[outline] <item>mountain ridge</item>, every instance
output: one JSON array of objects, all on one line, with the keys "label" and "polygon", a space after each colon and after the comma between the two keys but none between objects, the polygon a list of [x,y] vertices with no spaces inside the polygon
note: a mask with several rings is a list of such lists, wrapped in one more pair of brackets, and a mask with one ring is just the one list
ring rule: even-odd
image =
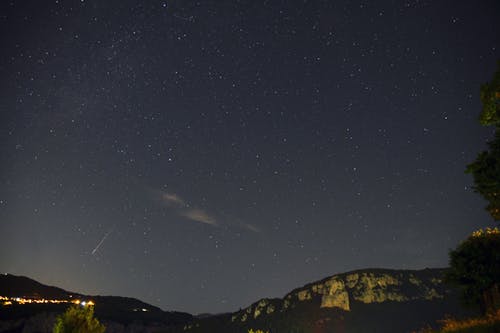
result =
[{"label": "mountain ridge", "polygon": [[[445,268],[408,269],[368,268],[334,274],[293,289],[280,298],[262,298],[237,311],[213,315],[194,316],[188,313],[164,310],[134,298],[115,296],[86,295],[70,292],[58,287],[44,285],[28,277],[9,274],[0,275],[0,296],[19,297],[41,297],[56,296],[68,299],[82,298],[95,301],[95,316],[105,324],[109,333],[132,332],[197,333],[201,332],[246,333],[250,328],[268,330],[273,333],[348,332],[408,332],[430,325],[450,314],[458,318],[475,313],[460,307],[457,290],[443,283]],[[33,331],[50,332],[51,323],[68,305],[59,304],[55,305],[46,304],[24,307],[16,304],[8,306],[4,305],[0,315],[0,332],[29,332],[31,327],[35,327]]]},{"label": "mountain ridge", "polygon": [[224,332],[239,333],[247,332],[250,328],[268,330],[272,332],[365,332],[409,332],[430,325],[435,325],[436,321],[448,315],[459,317],[474,313],[461,307],[457,290],[443,283],[443,279],[446,268],[407,269],[403,270],[383,268],[371,268],[369,269],[360,269],[332,275],[291,290],[281,298],[263,298],[236,312],[202,319],[195,319],[188,328],[187,332]]},{"label": "mountain ridge", "polygon": [[63,312],[72,303],[82,304],[89,301],[93,301],[96,317],[105,324],[108,333],[130,332],[147,333],[179,325],[183,325],[193,320],[192,314],[175,311],[164,311],[160,308],[131,297],[95,295],[87,295],[71,292],[58,287],[48,286],[28,277],[9,274],[0,274],[0,295],[3,299],[0,304],[0,332],[50,332],[57,315]]}]

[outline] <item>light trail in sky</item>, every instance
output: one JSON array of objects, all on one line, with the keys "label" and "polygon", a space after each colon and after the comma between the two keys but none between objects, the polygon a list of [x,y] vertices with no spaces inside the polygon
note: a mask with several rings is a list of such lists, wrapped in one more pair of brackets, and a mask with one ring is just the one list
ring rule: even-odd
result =
[{"label": "light trail in sky", "polygon": [[93,256],[97,252],[100,247],[111,233],[113,232],[114,228],[113,228],[107,232],[103,237],[99,243],[97,245],[92,251],[91,253]]}]

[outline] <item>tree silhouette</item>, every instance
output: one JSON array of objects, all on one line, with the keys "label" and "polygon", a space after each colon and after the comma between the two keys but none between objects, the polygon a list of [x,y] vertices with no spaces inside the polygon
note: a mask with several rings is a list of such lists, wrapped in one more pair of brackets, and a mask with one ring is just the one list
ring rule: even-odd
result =
[{"label": "tree silhouette", "polygon": [[495,135],[495,139],[488,143],[489,150],[481,152],[473,163],[469,164],[466,170],[473,175],[475,186],[473,187],[475,191],[482,195],[488,202],[486,209],[496,221],[500,221],[500,130],[497,129]]},{"label": "tree silhouette", "polygon": [[479,305],[480,309],[483,314],[490,313],[500,308],[500,230],[497,228],[493,229],[489,229],[476,231],[464,241],[454,250],[450,252],[450,268],[446,275],[447,280],[461,287],[463,300],[470,305]]},{"label": "tree silhouette", "polygon": [[486,209],[496,221],[500,221],[500,61],[498,63],[499,67],[491,81],[481,86],[481,91],[480,95],[483,106],[479,119],[480,123],[485,126],[495,126],[495,135],[493,140],[488,143],[489,150],[481,152],[478,156],[475,161],[467,166],[466,172],[473,175],[475,185],[474,190],[483,196],[488,202]]},{"label": "tree silhouette", "polygon": [[498,68],[494,75],[493,79],[489,82],[482,85],[480,92],[480,98],[483,105],[482,111],[479,119],[481,124],[487,126],[494,125],[498,127],[500,124],[500,59],[498,62]]},{"label": "tree silhouette", "polygon": [[[487,228],[486,230],[480,230],[475,232],[450,253],[450,268],[447,274],[447,280],[458,285],[462,288],[462,295],[465,302],[469,304],[478,304],[483,314],[493,312],[500,307],[500,232],[499,228],[491,229]],[[495,126],[495,135],[493,140],[488,143],[488,150],[479,153],[475,161],[467,166],[466,172],[472,174],[475,183],[474,190],[483,196],[488,202],[486,209],[496,221],[500,220],[500,61],[498,61],[498,68],[491,81],[481,86],[480,97],[483,105],[479,120],[483,126]]]}]

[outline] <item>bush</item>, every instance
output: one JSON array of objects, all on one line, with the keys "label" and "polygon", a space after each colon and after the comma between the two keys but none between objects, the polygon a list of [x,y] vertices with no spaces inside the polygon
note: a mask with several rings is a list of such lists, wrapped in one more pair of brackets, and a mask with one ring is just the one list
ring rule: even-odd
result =
[{"label": "bush", "polygon": [[469,304],[475,304],[479,306],[483,314],[496,312],[500,307],[500,231],[498,228],[490,229],[476,231],[453,251],[450,252],[450,268],[447,274],[447,280],[459,286],[462,290],[462,294],[464,301]]},{"label": "bush", "polygon": [[499,332],[500,328],[500,310],[495,313],[489,315],[485,317],[473,318],[462,320],[446,319],[442,321],[442,326],[441,333],[480,333]]},{"label": "bush", "polygon": [[93,306],[87,306],[73,305],[66,310],[66,312],[57,317],[56,322],[53,329],[53,333],[104,333],[106,327],[100,323],[97,319],[93,317]]}]

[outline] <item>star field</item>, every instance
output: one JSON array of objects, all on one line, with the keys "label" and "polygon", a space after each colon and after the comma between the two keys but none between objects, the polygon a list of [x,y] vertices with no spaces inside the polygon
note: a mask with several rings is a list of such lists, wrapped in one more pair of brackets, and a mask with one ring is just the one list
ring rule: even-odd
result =
[{"label": "star field", "polygon": [[335,273],[367,267],[409,268],[446,267],[449,250],[474,229],[493,223],[483,208],[487,204],[471,190],[472,178],[463,172],[493,133],[478,124],[480,85],[492,77],[500,51],[499,4],[495,1],[466,2],[398,1],[131,1],[1,1],[0,6],[0,159],[0,270],[86,294],[109,294],[135,297],[168,310],[188,311],[192,313],[234,311],[262,297],[277,297],[298,286]]}]

